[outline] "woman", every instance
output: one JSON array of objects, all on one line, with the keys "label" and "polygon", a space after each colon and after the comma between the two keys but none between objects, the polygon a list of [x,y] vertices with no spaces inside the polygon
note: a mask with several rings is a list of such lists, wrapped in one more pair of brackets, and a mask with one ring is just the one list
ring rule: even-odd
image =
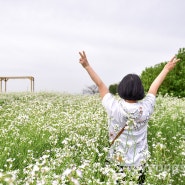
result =
[{"label": "woman", "polygon": [[[118,93],[121,99],[119,100],[109,92],[108,88],[97,74],[90,65],[87,59],[85,52],[79,52],[81,57],[79,62],[86,70],[92,79],[98,87],[100,95],[102,99],[102,103],[106,110],[109,117],[109,137],[111,142],[111,146],[108,155],[107,160],[114,163],[122,169],[127,168],[135,167],[139,169],[146,163],[148,151],[147,136],[147,125],[154,108],[156,95],[159,88],[162,83],[167,75],[175,66],[179,59],[174,57],[165,65],[163,69],[153,82],[150,87],[148,93],[144,96],[144,89],[141,81],[138,75],[134,74],[129,74],[124,77],[118,86]],[[145,178],[143,172],[142,172],[138,180],[139,184],[143,183]]]}]

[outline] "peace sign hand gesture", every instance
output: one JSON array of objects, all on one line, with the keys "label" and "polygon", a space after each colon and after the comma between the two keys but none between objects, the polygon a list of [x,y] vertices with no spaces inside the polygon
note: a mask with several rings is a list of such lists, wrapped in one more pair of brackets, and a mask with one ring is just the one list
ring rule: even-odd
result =
[{"label": "peace sign hand gesture", "polygon": [[106,94],[110,91],[109,90],[101,79],[98,75],[90,65],[88,62],[85,52],[83,51],[84,52],[79,52],[79,53],[81,57],[79,60],[79,62],[85,69],[88,73],[91,78],[97,86],[98,87],[101,98],[103,98],[105,95]]},{"label": "peace sign hand gesture", "polygon": [[79,63],[85,68],[89,66],[89,65],[85,52],[83,51],[84,52],[79,52],[79,53],[81,57],[79,60]]},{"label": "peace sign hand gesture", "polygon": [[166,67],[163,67],[169,71],[171,71],[176,65],[180,60],[179,58],[178,60],[175,56],[164,66]]}]

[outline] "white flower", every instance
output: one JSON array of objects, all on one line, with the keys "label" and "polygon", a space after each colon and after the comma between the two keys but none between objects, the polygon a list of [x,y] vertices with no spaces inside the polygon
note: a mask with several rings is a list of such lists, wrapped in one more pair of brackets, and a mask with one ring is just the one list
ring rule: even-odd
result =
[{"label": "white flower", "polygon": [[3,176],[3,173],[1,171],[0,173],[0,178],[4,177]]},{"label": "white flower", "polygon": [[79,177],[82,177],[82,171],[78,169],[77,168],[76,172]]},{"label": "white flower", "polygon": [[166,146],[164,144],[160,143],[159,143],[155,146],[161,150],[166,148]]},{"label": "white flower", "polygon": [[71,169],[67,168],[63,173],[62,175],[64,176],[68,176],[72,171]]},{"label": "white flower", "polygon": [[50,168],[46,166],[42,168],[42,172],[45,173],[49,171],[50,169]]},{"label": "white flower", "polygon": [[159,177],[157,178],[160,179],[165,180],[168,175],[169,174],[165,171],[162,172],[155,176]]},{"label": "white flower", "polygon": [[39,171],[39,167],[36,165],[34,165],[33,169],[34,173],[35,171]]},{"label": "white flower", "polygon": [[77,179],[73,178],[71,178],[71,180],[74,184],[75,185],[80,185],[80,184]]}]

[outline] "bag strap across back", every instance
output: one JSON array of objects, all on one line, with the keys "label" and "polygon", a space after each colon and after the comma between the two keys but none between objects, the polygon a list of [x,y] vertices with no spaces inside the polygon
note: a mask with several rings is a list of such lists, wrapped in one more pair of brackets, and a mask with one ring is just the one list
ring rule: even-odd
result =
[{"label": "bag strap across back", "polygon": [[118,133],[115,137],[110,144],[110,146],[112,146],[117,138],[122,134],[125,129],[125,127],[128,125],[126,124]]}]

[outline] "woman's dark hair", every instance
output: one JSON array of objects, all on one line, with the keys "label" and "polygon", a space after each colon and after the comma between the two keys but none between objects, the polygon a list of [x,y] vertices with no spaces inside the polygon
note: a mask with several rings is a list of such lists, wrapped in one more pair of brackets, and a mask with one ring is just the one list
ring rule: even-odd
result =
[{"label": "woman's dark hair", "polygon": [[143,86],[141,80],[139,76],[135,74],[129,74],[125,76],[119,84],[118,87],[118,93],[120,97],[126,100],[139,100],[143,99],[145,95]]}]

